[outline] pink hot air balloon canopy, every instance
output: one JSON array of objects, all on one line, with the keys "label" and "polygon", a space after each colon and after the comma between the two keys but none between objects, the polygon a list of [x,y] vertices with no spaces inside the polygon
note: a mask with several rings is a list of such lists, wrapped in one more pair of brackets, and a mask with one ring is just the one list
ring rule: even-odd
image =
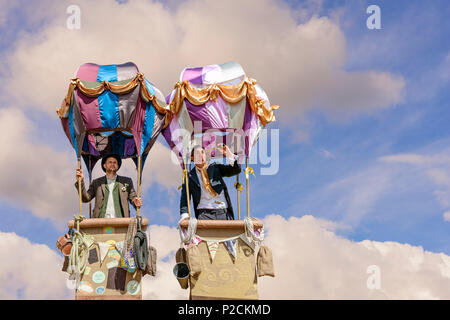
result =
[{"label": "pink hot air balloon canopy", "polygon": [[256,80],[247,77],[241,66],[235,62],[229,62],[219,65],[211,65],[193,68],[185,68],[181,73],[180,78],[170,95],[166,97],[166,102],[169,106],[170,112],[166,118],[166,126],[162,133],[170,147],[180,159],[182,166],[193,145],[191,138],[197,134],[202,134],[202,145],[214,156],[214,148],[218,140],[227,144],[236,153],[242,156],[249,156],[252,147],[257,141],[260,131],[269,123],[275,121],[274,110],[278,109],[278,106],[270,106],[269,100],[265,92]]},{"label": "pink hot air balloon canopy", "polygon": [[90,173],[97,160],[106,154],[115,153],[122,158],[132,158],[137,165],[137,157],[142,156],[142,166],[148,153],[164,125],[167,110],[164,95],[140,73],[138,67],[132,62],[122,64],[104,65],[89,63],[81,65],[76,72],[75,78],[71,79],[68,92],[61,106],[57,111],[66,134],[76,153],[78,159],[82,156],[86,163]]}]

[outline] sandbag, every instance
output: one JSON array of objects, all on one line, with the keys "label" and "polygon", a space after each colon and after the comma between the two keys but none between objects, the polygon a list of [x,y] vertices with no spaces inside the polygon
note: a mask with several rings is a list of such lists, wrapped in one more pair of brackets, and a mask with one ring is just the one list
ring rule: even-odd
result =
[{"label": "sandbag", "polygon": [[175,256],[176,263],[179,263],[184,262],[182,263],[187,263],[186,252],[187,251],[183,248],[179,248],[176,253]]},{"label": "sandbag", "polygon": [[155,276],[157,268],[156,269],[157,253],[157,249],[152,246],[150,246],[149,249],[147,263],[146,268],[144,271],[143,275],[147,275]]},{"label": "sandbag", "polygon": [[275,277],[274,270],[272,254],[271,250],[266,246],[261,246],[259,249],[257,257],[257,273],[258,277],[264,276],[268,276]]},{"label": "sandbag", "polygon": [[187,249],[186,254],[187,258],[187,262],[190,272],[190,276],[194,276],[198,275],[201,271],[201,254],[199,249],[197,245],[192,245]]}]

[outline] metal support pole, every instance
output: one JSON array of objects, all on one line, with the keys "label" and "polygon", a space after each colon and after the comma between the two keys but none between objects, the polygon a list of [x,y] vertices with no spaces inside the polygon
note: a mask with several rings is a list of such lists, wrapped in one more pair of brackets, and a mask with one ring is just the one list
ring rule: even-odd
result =
[{"label": "metal support pole", "polygon": [[[82,201],[81,184],[82,182],[81,177],[78,177],[78,185],[79,201],[79,214],[82,215]],[[78,161],[78,169],[81,169],[81,162],[79,158]]]},{"label": "metal support pole", "polygon": [[[92,182],[92,172],[91,165],[92,167],[91,160],[91,156],[89,156],[89,169],[88,167],[89,175],[89,186]],[[90,200],[89,205],[89,218],[93,217],[92,216],[92,204]]]},{"label": "metal support pole", "polygon": [[241,193],[240,188],[239,179],[239,175],[237,175],[236,178],[236,183],[237,199],[238,215],[238,220],[242,219],[240,217],[240,191]]},{"label": "metal support pole", "polygon": [[247,203],[247,217],[251,216],[250,215],[249,195],[249,180],[248,163],[248,157],[246,157],[246,179]]},{"label": "metal support pole", "polygon": [[[141,156],[138,156],[138,170],[137,185],[138,183],[137,189],[138,187],[137,193],[137,197],[139,197],[140,199],[141,193]],[[136,209],[137,215],[139,218],[140,214],[140,207],[138,207]]]},{"label": "metal support pole", "polygon": [[191,216],[190,197],[189,188],[189,183],[188,172],[187,168],[186,161],[184,161],[184,168],[183,172],[186,185],[186,193],[187,199],[188,209],[189,219]]}]

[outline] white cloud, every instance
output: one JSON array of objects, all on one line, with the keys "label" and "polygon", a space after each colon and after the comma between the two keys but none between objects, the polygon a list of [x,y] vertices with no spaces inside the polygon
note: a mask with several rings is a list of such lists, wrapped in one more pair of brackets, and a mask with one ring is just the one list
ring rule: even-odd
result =
[{"label": "white cloud", "polygon": [[324,157],[328,159],[336,159],[336,156],[331,152],[327,150],[322,148],[321,150],[320,148],[320,152],[323,156]]},{"label": "white cloud", "polygon": [[429,158],[425,156],[416,154],[395,154],[397,155],[392,155],[380,157],[378,160],[384,162],[398,163],[419,164],[424,164],[424,163],[429,161]]},{"label": "white cloud", "polygon": [[395,163],[402,163],[414,165],[438,165],[448,163],[450,160],[450,156],[444,153],[440,153],[432,155],[425,155],[414,153],[407,153],[402,154],[397,154],[379,157],[378,160],[382,162]]},{"label": "white cloud", "polygon": [[1,5],[2,9],[0,12],[0,27],[4,27],[6,23],[7,19],[7,16],[8,12],[9,12],[17,7],[17,2],[14,2],[3,0],[0,1],[0,7]]},{"label": "white cloud", "polygon": [[[248,75],[257,79],[267,91],[273,104],[281,105],[280,118],[292,123],[292,114],[302,117],[304,111],[316,107],[326,108],[333,117],[340,118],[391,106],[402,101],[404,81],[400,76],[373,70],[345,71],[346,53],[345,37],[339,26],[331,18],[314,16],[300,25],[295,19],[295,13],[284,4],[274,1],[230,1],[226,3],[202,0],[191,0],[183,2],[173,12],[159,3],[134,1],[124,4],[104,0],[95,2],[82,1],[78,4],[82,11],[81,30],[70,30],[65,27],[66,9],[67,3],[52,4],[52,11],[37,14],[48,23],[40,32],[18,37],[15,50],[5,58],[4,64],[14,71],[13,76],[4,78],[6,91],[21,105],[29,105],[53,114],[63,97],[70,77],[79,65],[86,62],[96,62],[101,64],[120,63],[130,60],[134,61],[152,82],[168,95],[184,66],[198,66],[235,60],[242,64]],[[101,29],[112,17],[120,22]],[[39,83],[39,86],[27,85],[27,90],[23,90],[23,83]]]},{"label": "white cloud", "polygon": [[[265,242],[273,251],[276,278],[259,278],[259,291],[261,299],[450,299],[450,256],[428,252],[419,247],[393,242],[381,242],[366,240],[359,242],[354,242],[338,236],[324,227],[322,221],[311,216],[284,218],[277,215],[269,215],[264,220],[268,235]],[[369,290],[366,285],[368,277],[367,268],[372,265],[380,267],[381,283],[381,290]]]},{"label": "white cloud", "polygon": [[[432,253],[415,246],[393,242],[381,242],[367,240],[356,242],[337,236],[333,231],[336,227],[335,223],[310,216],[284,218],[278,215],[269,215],[263,219],[266,230],[265,244],[272,249],[276,278],[266,277],[258,278],[258,294],[261,299],[450,299],[450,257],[442,253]],[[0,233],[0,252],[4,258],[0,267],[0,276],[2,284],[0,291],[0,298],[18,299],[20,293],[24,299],[57,299],[74,297],[66,288],[67,274],[60,272],[62,258],[44,245],[32,244],[26,239],[10,233]],[[188,299],[189,291],[181,289],[172,272],[175,263],[174,254],[179,245],[179,237],[177,229],[164,226],[150,226],[150,244],[158,249],[157,277],[146,276],[143,281],[143,298],[155,300],[162,299]],[[380,273],[380,289],[368,289],[367,282],[371,274],[367,273],[368,266],[378,266]],[[52,275],[43,277],[42,274]]]},{"label": "white cloud", "polygon": [[[367,161],[367,165],[359,166],[354,162],[347,163],[348,171],[333,173],[330,179],[322,182],[318,187],[306,190],[299,201],[293,201],[282,213],[298,212],[297,215],[312,212],[317,215],[337,222],[348,228],[354,228],[361,226],[361,222],[386,222],[398,219],[407,219],[408,223],[412,224],[431,217],[442,216],[442,211],[433,207],[439,205],[447,212],[450,208],[450,153],[448,149],[442,148],[438,146],[431,146],[427,148],[428,152],[420,152],[388,155],[379,157],[372,161]],[[297,188],[294,180],[288,184],[291,189]],[[325,158],[328,150],[319,149]]]},{"label": "white cloud", "polygon": [[332,182],[326,185],[317,192],[310,195],[313,199],[312,201],[317,201],[317,199],[330,199],[323,204],[328,205],[328,216],[347,226],[356,226],[364,216],[372,212],[379,200],[387,194],[392,187],[394,173],[386,168],[374,165],[360,170],[353,171],[350,175]]},{"label": "white cloud", "polygon": [[158,262],[157,263],[157,272],[155,277],[145,276],[143,282],[143,299],[155,300],[158,299],[164,299],[179,300],[188,299],[190,291],[181,289],[178,282],[173,274],[172,270],[175,264],[175,252],[180,246],[179,235],[177,229],[164,226],[153,225],[149,229],[148,235],[149,233],[150,244],[157,249]]},{"label": "white cloud", "polygon": [[448,222],[450,222],[450,211],[448,211],[444,213],[443,216],[444,220]]},{"label": "white cloud", "polygon": [[439,71],[438,75],[439,74],[444,82],[445,84],[445,82],[450,80],[450,51],[449,51],[443,60],[441,64],[438,69]]},{"label": "white cloud", "polygon": [[0,266],[0,299],[70,299],[74,297],[73,292],[68,289],[66,285],[66,276],[61,270],[64,259],[45,245],[32,243],[28,239],[18,236],[14,233],[8,233],[0,232],[0,255],[2,259]]},{"label": "white cloud", "polygon": [[[450,207],[450,154],[448,149],[444,149],[430,154],[420,154],[416,153],[404,154],[398,154],[381,157],[378,160],[382,162],[389,163],[407,164],[414,167],[421,176],[420,178],[426,177],[432,183],[433,191],[432,191],[440,205],[444,208],[449,209]],[[442,216],[446,221],[446,213]]]},{"label": "white cloud", "polygon": [[[360,168],[352,168],[351,172],[335,179],[321,187],[308,193],[300,203],[294,203],[289,210],[306,209],[338,222],[348,227],[354,228],[366,217],[370,215],[370,219],[387,221],[392,220],[392,212],[399,218],[403,216],[411,222],[411,219],[419,219],[425,215],[439,214],[432,209],[427,208],[419,210],[403,204],[405,197],[410,198],[414,202],[419,194],[425,198],[429,195],[434,196],[436,203],[446,211],[450,210],[450,150],[437,147],[431,147],[434,151],[398,154],[382,156]],[[327,150],[321,150],[325,157]],[[434,205],[433,200],[429,205]],[[412,211],[417,214],[411,215]],[[383,208],[378,207],[381,204]]]},{"label": "white cloud", "polygon": [[28,209],[40,218],[51,218],[58,222],[66,221],[68,217],[72,216],[77,207],[76,189],[74,187],[76,161],[72,157],[70,152],[56,152],[47,145],[34,141],[33,137],[37,129],[31,121],[27,119],[23,112],[16,108],[0,109],[0,126],[6,134],[1,135],[0,142],[2,149],[0,156],[0,171],[3,181],[0,187],[0,197],[14,206]]}]

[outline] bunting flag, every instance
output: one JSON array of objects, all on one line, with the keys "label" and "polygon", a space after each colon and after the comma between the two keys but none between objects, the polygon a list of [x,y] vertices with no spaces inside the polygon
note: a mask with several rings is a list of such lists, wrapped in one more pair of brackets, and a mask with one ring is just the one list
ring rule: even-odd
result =
[{"label": "bunting flag", "polygon": [[253,241],[250,240],[252,239],[247,238],[246,234],[244,233],[240,235],[239,238],[243,241],[250,247],[254,250],[255,250],[255,245]]},{"label": "bunting flag", "polygon": [[207,241],[207,243],[209,251],[212,261],[214,261],[215,255],[217,251],[219,246],[219,242],[217,241]]},{"label": "bunting flag", "polygon": [[[197,246],[202,240],[201,238],[197,236],[193,236],[189,242],[184,243],[185,249],[186,249],[193,245]],[[186,237],[187,235],[187,230],[185,229],[183,229],[184,236]]]},{"label": "bunting flag", "polygon": [[224,243],[226,247],[231,254],[234,258],[235,260],[236,258],[236,243],[237,243],[236,239],[232,239],[232,240],[225,241]]},{"label": "bunting flag", "polygon": [[98,242],[99,249],[100,253],[100,263],[101,265],[106,256],[111,246],[111,244],[106,242]]},{"label": "bunting flag", "polygon": [[118,252],[122,254],[123,249],[125,241],[123,240],[119,242],[117,242],[116,241],[115,246]]}]

